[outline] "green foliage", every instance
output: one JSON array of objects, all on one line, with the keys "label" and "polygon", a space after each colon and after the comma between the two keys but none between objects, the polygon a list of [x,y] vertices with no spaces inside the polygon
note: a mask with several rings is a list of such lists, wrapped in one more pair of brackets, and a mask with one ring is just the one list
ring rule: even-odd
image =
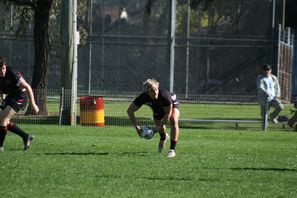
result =
[{"label": "green foliage", "polygon": [[107,127],[103,128],[91,127],[70,127],[21,125],[24,129],[35,135],[31,148],[27,151],[22,151],[22,141],[16,136],[9,133],[5,143],[5,151],[0,154],[1,159],[0,166],[0,183],[3,187],[0,194],[4,197],[22,197],[26,196],[35,197],[207,197],[297,197],[296,183],[297,165],[296,147],[297,133],[239,131],[192,129],[181,129],[180,140],[177,147],[177,156],[171,160],[157,153],[158,135],[151,140],[139,139],[132,127]]},{"label": "green foliage", "polygon": [[[18,24],[15,28],[16,35],[19,36],[26,34],[28,30],[28,24],[33,24],[34,14],[31,8],[27,6],[15,6],[13,21],[14,21],[14,25],[16,23]],[[7,10],[9,9],[7,6]]]},{"label": "green foliage", "polygon": [[[259,33],[263,34],[267,28],[267,23],[270,19],[268,14],[261,18],[257,17],[261,14],[257,13],[266,10],[270,10],[269,5],[266,1],[248,0],[244,0],[240,1],[236,0],[191,0],[190,3],[191,12],[190,15],[190,32],[192,35],[200,31],[206,31],[209,33],[215,33],[219,28],[220,33],[225,32],[230,34],[239,32],[251,34]],[[183,32],[187,23],[187,13],[188,1],[182,0],[178,1],[177,12],[177,31]],[[185,26],[182,28],[180,27]]]},{"label": "green foliage", "polygon": [[[28,28],[29,24],[33,25],[34,17],[34,8],[33,4],[25,3],[16,3],[19,1],[10,0],[6,0],[5,3],[5,8],[7,12],[10,8],[10,5],[14,5],[14,9],[15,8],[13,13],[14,15],[13,19],[16,31],[16,35],[20,36],[28,33]],[[88,20],[88,5],[87,0],[78,0],[77,7],[77,13],[78,17],[85,21],[87,24]],[[56,20],[60,18],[60,13],[61,1],[59,0],[52,0],[52,5],[50,11],[50,18]],[[86,28],[86,27],[81,26],[77,28],[80,33],[81,37],[82,42],[86,41],[88,34]],[[52,33],[51,29],[48,31],[52,34],[57,34],[57,29],[59,29],[60,24],[55,22],[55,26]],[[51,35],[51,40],[56,40],[55,35]],[[38,1],[34,2],[38,4]]]}]

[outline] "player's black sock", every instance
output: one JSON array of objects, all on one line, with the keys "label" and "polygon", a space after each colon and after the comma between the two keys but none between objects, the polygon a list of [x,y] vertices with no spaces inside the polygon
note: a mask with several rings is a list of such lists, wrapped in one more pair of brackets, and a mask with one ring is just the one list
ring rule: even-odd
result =
[{"label": "player's black sock", "polygon": [[166,133],[160,133],[160,140],[164,141],[166,138]]},{"label": "player's black sock", "polygon": [[21,129],[15,124],[12,122],[10,122],[7,127],[7,131],[8,129],[9,131],[18,135],[24,139],[28,137],[30,135],[28,134]]},{"label": "player's black sock", "polygon": [[175,150],[177,142],[178,141],[171,140],[170,149],[171,149]]},{"label": "player's black sock", "polygon": [[1,126],[0,127],[0,147],[3,147],[4,142],[7,132],[7,127]]}]

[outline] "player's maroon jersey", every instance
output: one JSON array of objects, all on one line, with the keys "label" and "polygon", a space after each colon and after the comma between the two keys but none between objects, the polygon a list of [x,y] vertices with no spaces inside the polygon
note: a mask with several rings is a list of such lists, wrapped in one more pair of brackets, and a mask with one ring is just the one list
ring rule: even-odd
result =
[{"label": "player's maroon jersey", "polygon": [[28,98],[25,92],[19,88],[19,85],[23,78],[21,74],[13,69],[13,68],[7,66],[6,69],[6,73],[4,77],[0,77],[0,91],[2,94],[6,94],[6,98],[2,101],[1,108],[4,109],[8,106],[12,107],[17,113],[21,110],[25,109],[28,103]]},{"label": "player's maroon jersey", "polygon": [[0,77],[0,91],[2,94],[13,95],[21,94],[19,93],[23,91],[21,89],[20,91],[19,85],[22,79],[23,79],[22,75],[18,72],[16,71],[12,68],[8,66],[6,66],[6,73],[4,77]]},{"label": "player's maroon jersey", "polygon": [[140,107],[144,104],[149,106],[152,109],[154,118],[159,120],[162,119],[165,114],[164,107],[167,107],[173,104],[174,108],[178,108],[178,102],[177,100],[173,100],[172,97],[173,95],[169,92],[165,90],[159,89],[159,92],[157,100],[152,100],[154,99],[150,98],[148,94],[144,92],[137,97],[133,102],[136,106]]}]

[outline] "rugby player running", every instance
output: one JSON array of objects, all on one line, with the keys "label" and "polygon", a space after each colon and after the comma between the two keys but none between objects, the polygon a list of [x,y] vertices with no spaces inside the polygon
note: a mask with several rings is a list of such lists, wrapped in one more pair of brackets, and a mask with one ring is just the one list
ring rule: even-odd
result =
[{"label": "rugby player running", "polygon": [[6,63],[5,57],[0,55],[0,69],[1,67],[0,76],[0,95],[2,98],[2,102],[0,114],[0,151],[4,150],[3,146],[7,132],[8,131],[16,134],[22,138],[24,146],[23,149],[25,150],[29,149],[31,141],[33,140],[33,136],[28,134],[11,121],[9,120],[21,110],[25,109],[28,103],[28,97],[29,99],[34,113],[38,113],[39,109],[35,102],[34,95],[31,87],[26,81],[20,73],[16,71],[11,67],[7,66]]}]

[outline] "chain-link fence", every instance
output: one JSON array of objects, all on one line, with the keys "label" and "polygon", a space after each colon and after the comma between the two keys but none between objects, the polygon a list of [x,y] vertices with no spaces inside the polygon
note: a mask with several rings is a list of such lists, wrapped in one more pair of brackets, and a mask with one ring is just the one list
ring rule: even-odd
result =
[{"label": "chain-link fence", "polygon": [[[256,91],[255,80],[261,64],[265,62],[273,62],[272,53],[274,49],[271,36],[271,1],[248,1],[224,2],[227,4],[214,3],[209,5],[208,12],[204,10],[206,5],[202,4],[190,10],[190,14],[188,18],[188,4],[184,1],[178,1],[177,10],[175,57],[174,84],[174,92],[188,96],[194,94],[213,94],[228,95],[233,94],[254,95]],[[132,91],[142,91],[141,82],[148,78],[157,78],[165,89],[169,87],[169,69],[168,55],[169,51],[168,34],[170,20],[169,15],[169,1],[153,1],[148,11],[146,1],[140,1],[123,4],[114,4],[107,1],[101,1],[93,5],[93,19],[90,43],[80,47],[80,63],[79,87],[83,89],[97,90]],[[128,18],[121,18],[121,14],[125,8]]]},{"label": "chain-link fence", "polygon": [[[244,1],[214,1],[208,5],[202,3],[189,9],[186,1],[177,1],[176,18],[176,35],[174,81],[174,92],[181,94],[219,94],[226,95],[231,94],[254,95],[256,91],[255,82],[260,66],[264,61],[274,64],[272,55],[275,47],[272,41],[271,17],[272,13],[270,1],[242,0]],[[148,78],[157,78],[165,88],[169,88],[169,64],[168,59],[169,51],[168,31],[170,27],[170,1],[148,1],[144,0],[136,1],[93,1],[87,2],[92,4],[84,15],[79,15],[78,23],[89,31],[89,38],[78,48],[78,89],[91,92],[95,90],[120,92],[125,91],[142,91],[141,83]],[[2,34],[0,42],[2,47],[1,53],[6,54],[9,64],[17,66],[30,80],[34,56],[33,51],[32,36],[22,37],[21,39],[9,34]],[[53,41],[48,78],[48,89],[56,89],[60,84],[61,78],[59,50],[59,36],[56,35],[58,28],[52,27],[57,39]],[[53,16],[51,26],[58,25],[59,21]],[[123,16],[123,11],[128,14]]]},{"label": "chain-link fence", "polygon": [[[253,97],[247,98],[247,96],[218,96],[215,98],[211,95],[197,95],[194,102],[180,100],[180,105],[181,114],[179,122],[180,127],[186,127],[211,128],[241,130],[247,129],[252,130],[262,130],[262,125],[261,121],[260,108],[258,104],[246,102],[256,100]],[[131,102],[138,93],[130,93],[128,98],[126,94],[122,96],[109,94],[105,92],[96,92],[94,96],[80,95],[75,103],[77,110],[76,121],[76,125],[87,126],[132,126],[126,112]],[[18,113],[12,120],[20,124],[50,124],[59,125],[69,118],[63,116],[63,111],[67,111],[60,104],[63,93],[52,90],[48,92],[47,101],[47,105],[48,115],[43,115],[29,114],[27,109]],[[152,112],[148,107],[144,106],[136,113],[137,120],[140,125],[145,124],[153,126]],[[285,121],[277,125],[269,123],[269,130],[291,130]],[[293,105],[286,105],[285,112],[281,112],[281,115],[288,115],[289,110],[293,108]],[[64,90],[64,93],[70,93],[72,90]],[[39,91],[36,89],[35,94]]]},{"label": "chain-link fence", "polygon": [[[273,18],[273,1],[267,0],[243,0],[203,1],[199,4],[195,4],[196,1],[177,0],[176,11],[176,30],[174,68],[174,91],[183,101],[208,102],[256,102],[256,79],[261,70],[261,65],[266,62],[276,66],[275,53],[277,49],[274,33],[271,25]],[[114,99],[131,98],[142,91],[142,82],[149,78],[156,78],[164,88],[168,89],[170,76],[169,55],[170,39],[168,35],[170,27],[170,1],[156,0],[157,1],[139,0],[124,1],[120,0],[81,0],[77,2],[87,4],[87,10],[78,16],[78,26],[85,28],[89,35],[78,47],[78,95],[98,95]],[[0,34],[1,53],[6,56],[9,64],[15,67],[22,72],[26,79],[30,82],[32,75],[34,56],[32,35],[17,37],[9,30]],[[48,93],[53,93],[55,99],[60,97],[61,73],[59,39],[59,17],[51,17],[50,32],[52,36],[52,44],[48,77]],[[11,7],[8,11],[3,8],[2,12],[14,12]],[[6,14],[5,27],[8,25]],[[28,32],[32,32],[31,25]],[[54,111],[59,113],[59,108]]]},{"label": "chain-link fence", "polygon": [[278,73],[277,75],[279,79],[280,85],[282,87],[281,92],[281,99],[286,102],[290,102],[291,101],[292,91],[292,75],[293,55],[293,35],[290,28],[283,30],[279,26],[279,31],[278,52]]}]

